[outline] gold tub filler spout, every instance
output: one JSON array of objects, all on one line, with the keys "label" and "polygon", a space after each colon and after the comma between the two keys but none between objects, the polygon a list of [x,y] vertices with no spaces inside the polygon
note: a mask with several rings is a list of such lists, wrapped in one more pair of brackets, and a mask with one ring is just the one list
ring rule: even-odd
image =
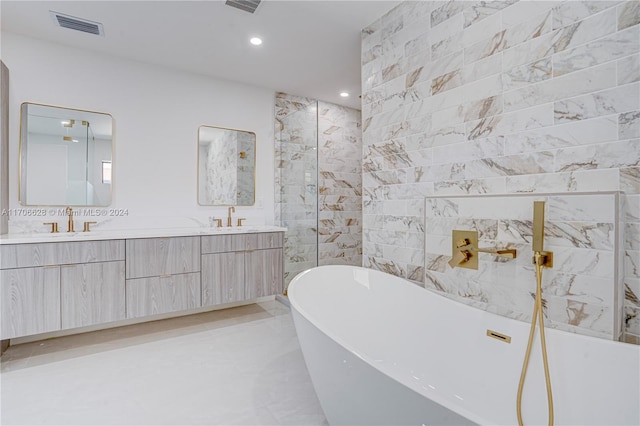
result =
[{"label": "gold tub filler spout", "polygon": [[482,252],[490,254],[494,256],[512,259],[517,258],[517,252],[515,249],[501,248],[482,248],[478,247],[478,231],[457,230],[453,230],[452,258],[448,263],[452,268],[461,267],[471,269],[478,269],[478,257],[476,253]]}]

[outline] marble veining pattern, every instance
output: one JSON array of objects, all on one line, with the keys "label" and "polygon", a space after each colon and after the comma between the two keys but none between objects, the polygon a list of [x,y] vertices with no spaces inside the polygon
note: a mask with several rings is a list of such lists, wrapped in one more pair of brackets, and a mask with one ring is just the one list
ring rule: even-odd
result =
[{"label": "marble veining pattern", "polygon": [[[525,319],[529,313],[512,308],[511,303],[531,304],[530,292],[515,293],[505,284],[497,290],[467,282],[446,270],[445,252],[429,252],[415,243],[436,226],[454,226],[434,217],[421,224],[419,202],[423,197],[486,194],[621,191],[626,210],[637,208],[640,191],[640,94],[640,22],[638,1],[451,1],[404,2],[362,31],[363,213],[363,265],[413,279],[419,284],[429,280],[450,294],[469,294],[467,302],[497,313]],[[630,296],[616,300],[603,292],[612,270],[612,230],[603,217],[578,219],[579,211],[564,207],[566,214],[553,227],[553,243],[558,249],[558,263],[566,273],[552,277],[556,291],[549,295],[547,314],[552,324],[576,332],[612,338],[612,315],[621,315],[627,341],[640,342],[638,307]],[[620,224],[624,263],[618,295],[625,294],[622,282],[630,289],[626,294],[638,295],[639,220],[636,214],[625,214]],[[511,244],[526,244],[527,217],[515,221],[505,218],[494,225],[495,232],[512,239]],[[522,266],[524,273],[531,275],[530,265]],[[488,262],[495,269],[504,263]],[[583,277],[595,278],[590,285]]]},{"label": "marble veining pattern", "polygon": [[[316,100],[278,93],[276,97],[276,134],[278,138],[276,153],[277,168],[276,185],[276,215],[281,224],[289,229],[285,237],[285,280],[287,284],[299,272],[314,266],[328,264],[362,265],[362,145],[360,112],[355,110]],[[391,26],[388,31],[395,31]]]},{"label": "marble veining pattern", "polygon": [[[535,274],[531,263],[532,219],[533,201],[546,201],[545,249],[554,252],[554,268],[545,270],[543,285],[546,317],[554,327],[615,340],[621,331],[622,321],[614,316],[620,295],[613,283],[618,275],[615,261],[616,227],[619,222],[616,194],[551,196],[427,198],[425,216],[426,224],[426,286],[459,300],[473,300],[476,306],[483,306],[488,310],[508,312],[507,317],[526,318],[530,313]],[[515,248],[519,254],[516,259],[508,261],[480,253],[478,271],[450,268],[447,263],[451,255],[451,233],[453,229],[478,230],[480,246]],[[496,206],[500,206],[500,211],[496,212]]]}]

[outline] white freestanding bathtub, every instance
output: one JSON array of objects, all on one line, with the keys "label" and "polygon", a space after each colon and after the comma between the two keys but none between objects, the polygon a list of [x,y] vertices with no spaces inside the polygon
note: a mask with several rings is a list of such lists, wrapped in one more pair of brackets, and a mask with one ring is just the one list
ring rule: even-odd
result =
[{"label": "white freestanding bathtub", "polygon": [[[308,369],[329,424],[367,425],[436,424],[516,424],[516,393],[529,331],[529,324],[488,313],[443,297],[402,279],[377,271],[352,266],[322,266],[304,272],[291,281],[288,291],[295,325]],[[632,345],[547,329],[547,342],[553,391],[556,425],[640,425],[640,347]],[[546,397],[539,341],[536,340],[528,370],[523,399],[523,414],[525,425],[547,425]],[[510,336],[511,343],[487,336],[487,329]]]}]

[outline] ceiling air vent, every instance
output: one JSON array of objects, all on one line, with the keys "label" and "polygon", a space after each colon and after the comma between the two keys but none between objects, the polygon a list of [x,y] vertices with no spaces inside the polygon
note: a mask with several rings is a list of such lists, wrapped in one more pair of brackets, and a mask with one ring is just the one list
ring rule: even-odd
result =
[{"label": "ceiling air vent", "polygon": [[253,14],[257,8],[261,1],[262,0],[227,0],[225,4],[227,5]]},{"label": "ceiling air vent", "polygon": [[49,12],[56,25],[65,28],[83,32],[96,35],[104,36],[104,32],[102,24],[84,19],[71,16],[52,11]]}]

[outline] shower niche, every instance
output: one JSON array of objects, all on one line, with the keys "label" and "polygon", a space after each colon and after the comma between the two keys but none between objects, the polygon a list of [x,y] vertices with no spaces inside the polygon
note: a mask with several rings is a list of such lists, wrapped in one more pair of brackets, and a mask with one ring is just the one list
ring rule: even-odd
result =
[{"label": "shower niche", "polygon": [[[425,204],[425,287],[451,298],[487,311],[519,320],[529,321],[531,317],[536,281],[532,247],[533,239],[533,210],[535,201],[544,201],[544,248],[553,254],[553,267],[544,269],[543,282],[544,313],[547,326],[573,332],[614,340],[622,340],[624,329],[624,261],[621,194],[617,192],[595,193],[528,194],[446,197],[427,197]],[[478,235],[476,245],[485,249],[475,253],[478,269],[454,267],[462,259],[453,259],[451,247],[456,247],[452,231],[470,231]],[[512,250],[518,257],[495,256],[496,251]]]}]

